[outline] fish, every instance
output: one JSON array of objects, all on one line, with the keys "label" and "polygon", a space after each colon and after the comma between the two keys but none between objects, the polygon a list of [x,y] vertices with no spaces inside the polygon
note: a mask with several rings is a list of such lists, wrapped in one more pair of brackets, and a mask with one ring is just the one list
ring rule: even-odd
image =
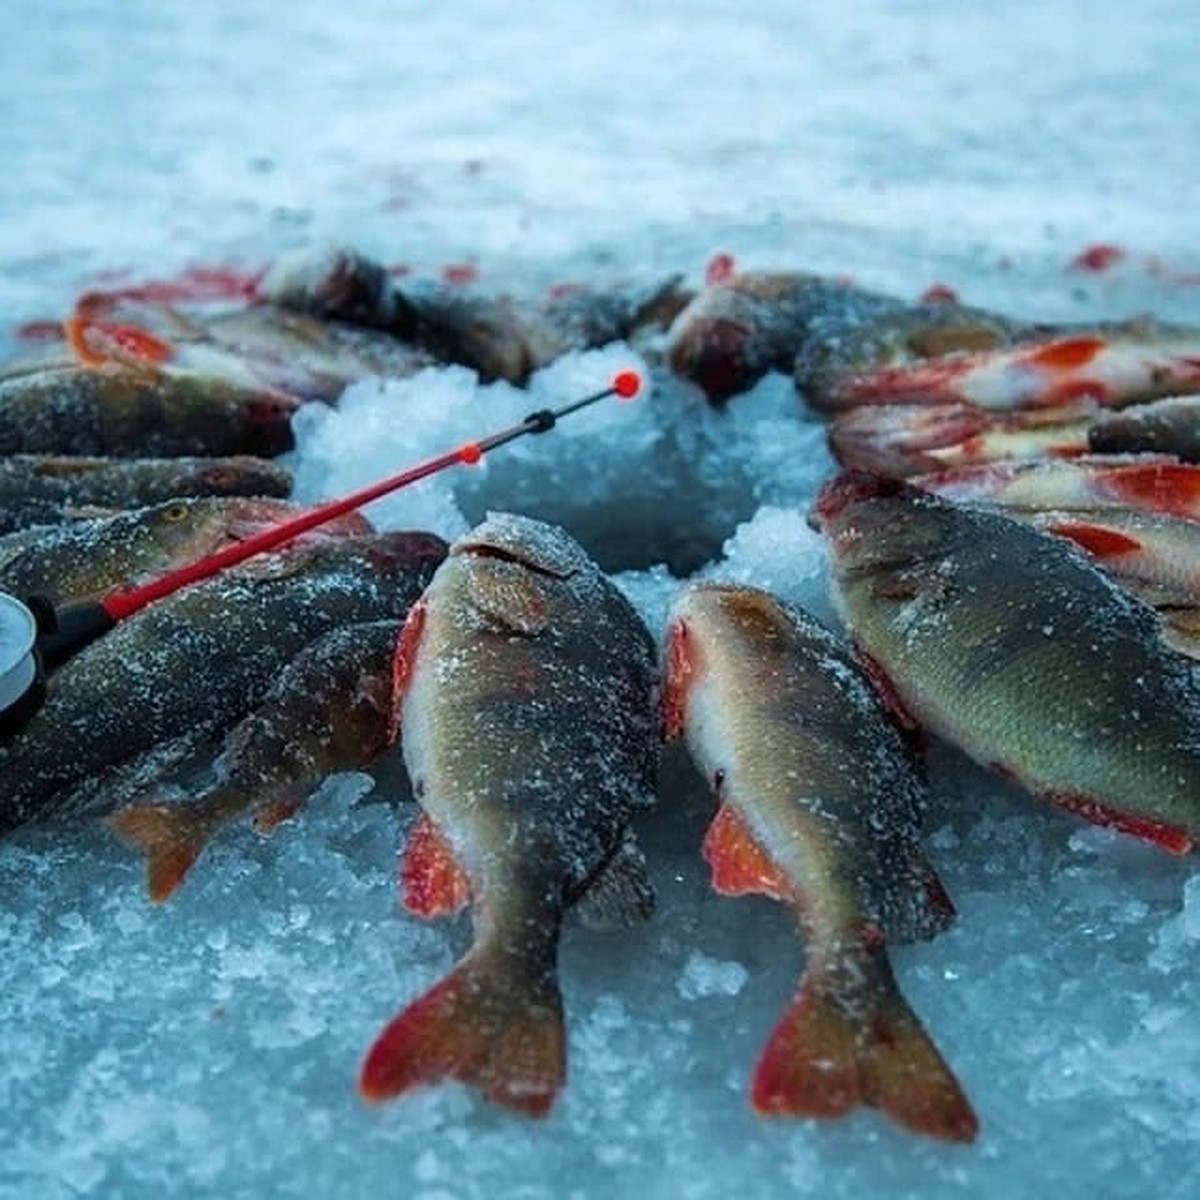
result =
[{"label": "fish", "polygon": [[275,306],[324,321],[335,320],[376,330],[391,331],[401,318],[396,310],[403,302],[386,267],[348,245],[336,244],[322,247],[309,246],[279,257],[268,268],[259,285],[264,298]]},{"label": "fish", "polygon": [[902,370],[905,366],[960,353],[985,353],[1052,333],[1049,327],[1033,325],[983,309],[950,301],[910,305],[897,300],[866,311],[830,308],[811,317],[807,336],[798,349],[792,371],[796,389],[814,411],[832,415],[856,407],[862,401],[859,392],[847,391],[845,381],[886,369]]},{"label": "fish", "polygon": [[447,550],[444,542],[429,533],[402,532],[319,541],[260,556],[210,579],[185,588],[136,612],[61,666],[48,680],[46,701],[22,730],[0,744],[0,834],[31,821],[103,812],[114,800],[105,783],[111,774],[173,739],[216,734],[233,725],[260,704],[286,665],[312,641],[340,625],[403,617],[420,595]]},{"label": "fish", "polygon": [[574,286],[555,289],[540,305],[506,295],[487,295],[459,286],[424,279],[400,288],[382,265],[350,247],[339,246],[305,250],[277,262],[263,282],[265,294],[276,304],[326,321],[335,320],[386,332],[399,342],[430,354],[440,361],[457,363],[475,370],[483,383],[503,379],[518,385],[526,382],[531,374],[569,351],[586,350],[622,340],[637,340],[665,327],[690,296],[681,290],[679,274],[641,287],[609,289]]},{"label": "fish", "polygon": [[1200,463],[1200,395],[1168,397],[1113,412],[1099,414],[1088,430],[1089,449],[1099,454],[1152,452],[1169,454],[1189,463]]},{"label": "fish", "polygon": [[271,458],[295,447],[290,420],[300,401],[284,392],[231,382],[217,375],[194,372],[171,374],[157,367],[116,363],[101,367],[73,365],[53,367],[0,380],[0,454],[96,455],[118,457],[257,455]]},{"label": "fish", "polygon": [[[28,529],[0,537],[0,588],[18,596],[42,595],[54,605],[97,599],[116,589],[142,584],[296,516],[303,508],[288,501],[265,498],[205,497],[172,500],[117,514],[55,526]],[[354,512],[316,530],[318,537],[361,535],[372,531],[365,517]]]},{"label": "fish", "polygon": [[260,812],[259,829],[270,828],[297,810],[306,795],[328,775],[341,771],[364,770],[390,745],[392,717],[392,665],[402,621],[387,619],[337,627],[313,641],[286,665],[257,708],[228,733],[213,768],[217,781],[196,799],[177,803],[141,803],[123,808],[107,819],[123,841],[146,854],[148,894],[158,904],[175,892],[213,837],[228,823],[252,808]]},{"label": "fish", "polygon": [[846,471],[824,486],[817,498],[813,515],[830,548],[832,599],[858,647],[886,679],[899,705],[922,728],[957,745],[972,758],[1090,821],[1143,839],[1175,854],[1188,853],[1200,832],[1200,686],[1192,661],[1163,644],[1158,613],[1120,587],[1067,540],[1040,532],[997,511],[958,504],[895,479]]},{"label": "fish", "polygon": [[287,393],[302,402],[313,401],[334,404],[350,384],[371,376],[393,379],[408,377],[437,363],[429,352],[374,329],[263,305],[209,318],[202,326],[206,342],[225,351],[266,388]]},{"label": "fish", "polygon": [[1016,459],[1073,457],[1085,454],[1094,406],[1084,403],[1061,409],[992,413],[963,403],[930,404],[863,405],[837,413],[828,425],[829,449],[841,466],[900,477],[929,473],[946,468]]},{"label": "fish", "polygon": [[1135,509],[1200,520],[1200,466],[1182,463],[1172,456],[1142,454],[1138,455],[1098,455],[965,465],[917,476],[910,481],[919,488],[953,500],[1027,509]]},{"label": "fish", "polygon": [[396,717],[403,759],[423,813],[408,838],[402,869],[406,908],[423,916],[448,913],[473,900],[474,944],[450,974],[386,1025],[365,1057],[358,1088],[365,1099],[378,1102],[447,1077],[472,1085],[491,1101],[532,1116],[545,1116],[565,1081],[566,1043],[557,961],[560,928],[569,907],[605,923],[630,924],[649,916],[654,897],[629,821],[652,804],[661,740],[655,644],[639,615],[565,531],[531,518],[492,512],[483,523],[452,544],[446,561],[406,620],[395,656]]},{"label": "fish", "polygon": [[672,299],[679,277],[673,276],[660,283],[625,291],[606,291],[582,287],[568,289],[537,306],[508,295],[483,295],[457,286],[428,282],[414,284],[403,290],[409,308],[416,314],[412,321],[397,328],[397,333],[433,353],[440,361],[457,363],[473,369],[484,383],[502,380],[523,386],[531,375],[568,352],[586,350],[617,341],[644,338],[674,311]]},{"label": "fish", "polygon": [[292,493],[292,473],[275,462],[251,456],[118,459],[91,456],[13,455],[0,458],[0,535],[36,524],[54,524],[73,519],[79,512],[95,507],[118,509],[137,508],[163,501],[196,496],[251,496],[286,498]]},{"label": "fish", "polygon": [[1033,343],[1025,341],[984,350],[954,352],[909,363],[872,367],[843,374],[829,389],[828,406],[838,410],[863,404],[966,404],[992,412],[1059,407],[1085,400],[1113,409],[1174,394],[1200,392],[1200,332],[1140,320],[1089,329],[1074,328]]},{"label": "fish", "polygon": [[881,310],[897,307],[899,301],[808,272],[740,272],[704,287],[678,314],[666,335],[666,359],[673,373],[698,385],[710,402],[718,406],[752,387],[770,370],[791,372],[802,345],[811,335],[810,326],[820,314],[836,313],[844,323],[853,324]]},{"label": "fish", "polygon": [[875,1105],[907,1129],[952,1141],[972,1141],[979,1123],[959,1083],[897,986],[888,956],[887,941],[932,937],[952,923],[955,908],[917,836],[929,793],[908,741],[861,666],[837,637],[807,613],[753,587],[701,582],[682,589],[669,610],[663,693],[665,735],[684,738],[696,766],[710,782],[720,806],[703,843],[716,890],[729,896],[760,892],[792,906],[807,944],[807,965],[795,999],[771,1035],[754,1074],[751,1093],[755,1110],[766,1115],[840,1117],[861,1105]]}]

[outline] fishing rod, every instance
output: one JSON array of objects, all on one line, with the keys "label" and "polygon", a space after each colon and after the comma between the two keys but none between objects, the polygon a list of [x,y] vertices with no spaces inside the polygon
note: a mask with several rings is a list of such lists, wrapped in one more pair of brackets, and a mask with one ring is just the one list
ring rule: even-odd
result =
[{"label": "fishing rod", "polygon": [[0,590],[0,737],[16,732],[33,716],[45,698],[45,673],[65,662],[121,622],[156,601],[291,540],[308,531],[386,495],[459,464],[477,465],[486,453],[521,437],[551,431],[560,419],[611,396],[631,400],[642,390],[642,377],[636,370],[623,370],[614,375],[609,386],[560,407],[535,410],[518,423],[434,457],[341,498],[327,502],[135,588],[119,588],[98,599],[54,607],[44,596],[20,599]]}]

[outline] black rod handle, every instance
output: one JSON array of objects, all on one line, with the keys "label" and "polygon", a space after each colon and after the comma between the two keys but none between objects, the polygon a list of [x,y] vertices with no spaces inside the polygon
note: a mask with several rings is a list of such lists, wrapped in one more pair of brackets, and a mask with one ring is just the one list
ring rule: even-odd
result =
[{"label": "black rod handle", "polygon": [[85,647],[112,629],[117,622],[99,601],[86,601],[62,606],[55,610],[55,628],[40,635],[37,640],[37,649],[45,669],[51,670],[63,664]]}]

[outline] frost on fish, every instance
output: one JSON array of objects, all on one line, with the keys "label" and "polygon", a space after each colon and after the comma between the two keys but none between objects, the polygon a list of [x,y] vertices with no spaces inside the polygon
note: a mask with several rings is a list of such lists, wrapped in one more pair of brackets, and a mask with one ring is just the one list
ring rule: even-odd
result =
[{"label": "frost on fish", "polygon": [[446,550],[440,539],[421,533],[393,533],[321,542],[258,558],[215,578],[187,588],[136,613],[71,659],[50,679],[47,702],[20,733],[0,747],[0,828],[107,805],[103,790],[75,791],[169,740],[226,729],[261,701],[283,668],[312,640],[340,625],[404,616]]},{"label": "frost on fish", "polygon": [[36,524],[55,524],[76,518],[91,507],[129,509],[183,497],[236,495],[286,498],[292,491],[291,473],[274,462],[249,456],[214,458],[188,457],[122,460],[91,456],[35,455],[11,455],[0,458],[0,535]]},{"label": "frost on fish", "polygon": [[666,351],[671,370],[699,385],[711,402],[721,403],[751,388],[768,370],[790,371],[801,347],[824,337],[821,322],[833,322],[852,326],[882,310],[890,310],[900,302],[836,280],[801,272],[744,272],[709,284],[678,314],[668,333]]},{"label": "frost on fish", "polygon": [[395,658],[397,720],[406,765],[424,814],[404,855],[405,904],[423,915],[451,911],[471,896],[475,943],[451,974],[392,1021],[368,1052],[359,1085],[365,1098],[378,1101],[448,1076],[468,1082],[497,1102],[537,1116],[548,1111],[565,1078],[565,1040],[556,964],[563,913],[590,893],[592,911],[606,907],[617,922],[647,916],[652,898],[640,854],[628,839],[631,814],[652,803],[659,746],[654,648],[634,609],[565,532],[532,519],[496,513],[458,540],[406,622]]},{"label": "frost on fish", "polygon": [[259,810],[261,827],[271,828],[296,811],[312,788],[333,772],[365,769],[387,748],[391,714],[392,659],[401,623],[395,619],[339,627],[319,637],[287,664],[258,707],[228,733],[214,765],[215,783],[199,796],[181,803],[141,803],[122,810],[109,819],[121,838],[147,855],[148,891],[155,903],[166,899],[176,890],[203,850],[223,826],[251,808]]},{"label": "frost on fish", "polygon": [[812,316],[809,333],[796,356],[793,375],[797,389],[812,407],[826,413],[836,413],[871,399],[847,391],[847,381],[876,370],[883,370],[959,354],[993,350],[1034,334],[1034,326],[989,311],[954,303],[929,303],[912,306],[897,300],[870,307],[833,308]]},{"label": "frost on fish", "polygon": [[695,583],[682,591],[671,607],[664,684],[667,735],[683,735],[698,769],[712,783],[720,807],[703,844],[717,890],[730,896],[759,891],[791,905],[806,939],[809,961],[796,998],[764,1049],[751,1087],[755,1107],[764,1114],[839,1117],[864,1104],[877,1105],[898,1122],[916,1131],[952,1140],[972,1140],[978,1124],[961,1088],[897,988],[886,953],[886,940],[930,937],[950,924],[954,910],[917,837],[929,792],[911,751],[861,667],[831,633],[808,615],[753,587]]},{"label": "frost on fish", "polygon": [[829,447],[842,467],[904,477],[973,464],[1020,459],[1072,457],[1085,451],[1094,406],[1085,402],[1068,408],[997,414],[963,403],[862,405],[837,413],[829,424]]},{"label": "frost on fish", "polygon": [[[302,510],[288,501],[237,497],[205,497],[172,500],[123,513],[61,525],[29,529],[0,537],[0,589],[22,596],[43,595],[56,605],[97,598],[114,589],[141,584],[183,565],[223,549],[294,516]],[[324,526],[318,536],[331,537],[370,532],[369,523],[356,513]]]},{"label": "frost on fish", "polygon": [[128,367],[98,368],[67,366],[0,380],[0,453],[103,455],[120,457],[248,454],[272,457],[294,447],[290,421],[298,402],[290,396],[203,375],[172,375],[156,369]]},{"label": "frost on fish", "polygon": [[1200,689],[1191,662],[1162,644],[1158,614],[1099,571],[1077,547],[992,511],[958,505],[899,482],[850,472],[825,485],[814,511],[832,552],[834,600],[859,646],[881,667],[904,704],[926,728],[956,743],[979,762],[999,768],[1037,793],[1100,823],[1140,836],[1175,852],[1186,852],[1200,833]]}]

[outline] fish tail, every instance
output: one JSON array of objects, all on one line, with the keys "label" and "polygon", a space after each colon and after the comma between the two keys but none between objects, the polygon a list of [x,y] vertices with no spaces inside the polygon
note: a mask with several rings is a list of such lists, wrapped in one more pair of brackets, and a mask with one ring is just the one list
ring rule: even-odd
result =
[{"label": "fish tail", "polygon": [[565,1080],[565,1036],[561,996],[553,967],[533,976],[499,955],[473,951],[444,979],[393,1019],[384,1029],[369,1050],[360,1075],[359,1090],[365,1100],[378,1102],[445,1078],[456,1079],[481,1091],[489,1100],[538,1118],[547,1114]]},{"label": "fish tail", "polygon": [[153,902],[160,903],[169,898],[180,885],[216,831],[208,809],[180,804],[147,804],[128,807],[112,815],[108,822],[123,841],[146,855],[148,894]]},{"label": "fish tail", "polygon": [[886,978],[871,981],[865,989],[848,997],[829,986],[829,979],[806,974],[795,999],[772,1034],[757,1065],[752,1085],[752,1103],[760,1114],[829,1118],[842,1117],[861,1105],[875,1106],[909,1130],[950,1141],[971,1142],[978,1132],[978,1121],[956,1078],[897,988],[885,963]]}]

